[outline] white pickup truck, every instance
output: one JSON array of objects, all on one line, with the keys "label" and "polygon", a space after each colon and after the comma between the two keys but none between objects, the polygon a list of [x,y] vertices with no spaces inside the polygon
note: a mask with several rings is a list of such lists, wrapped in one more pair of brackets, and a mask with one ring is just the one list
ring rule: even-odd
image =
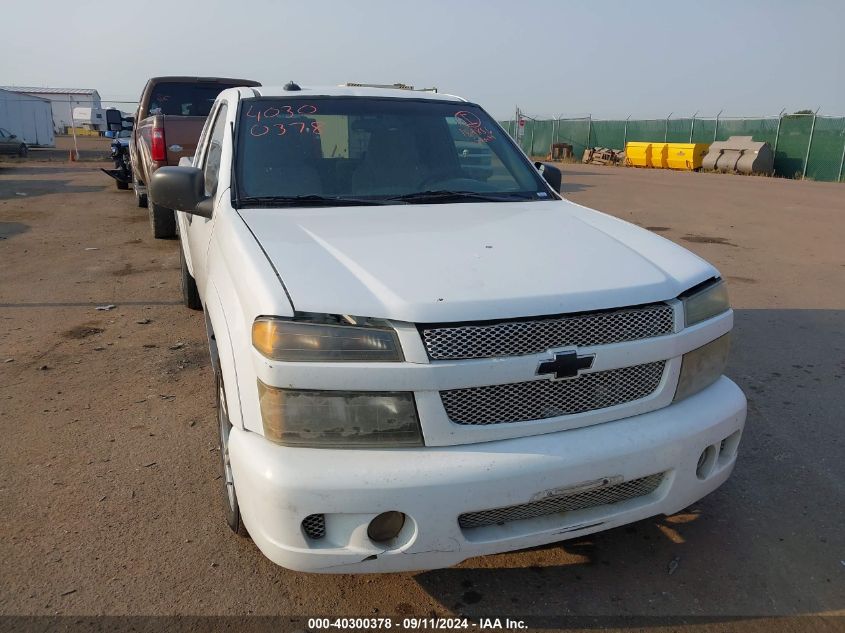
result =
[{"label": "white pickup truck", "polygon": [[745,395],[723,374],[733,320],[724,283],[712,265],[660,236],[559,197],[559,170],[533,164],[481,107],[454,96],[368,88],[235,87],[218,95],[191,165],[157,169],[149,185],[162,205],[179,210],[183,295],[188,307],[204,310],[219,399],[219,424],[227,521],[233,530],[248,532],[262,553],[283,567],[314,572],[379,572],[447,567],[474,556],[542,545],[681,510],[723,484],[734,467],[746,413]]}]

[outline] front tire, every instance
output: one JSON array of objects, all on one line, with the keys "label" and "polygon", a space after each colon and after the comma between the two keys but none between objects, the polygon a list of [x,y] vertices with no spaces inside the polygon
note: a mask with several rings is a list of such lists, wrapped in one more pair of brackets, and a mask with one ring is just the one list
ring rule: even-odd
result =
[{"label": "front tire", "polygon": [[18,155],[18,156],[22,158],[26,158],[28,155],[28,148],[25,144],[21,144],[19,148]]},{"label": "front tire", "polygon": [[129,184],[124,182],[118,181],[116,181],[116,186],[118,190],[128,190],[129,188]]},{"label": "front tire", "polygon": [[229,456],[229,437],[232,426],[229,420],[224,385],[219,367],[215,373],[217,388],[217,410],[219,437],[223,487],[223,499],[227,524],[231,530],[240,536],[248,536],[246,529],[242,523]]},{"label": "front tire", "polygon": [[176,237],[176,221],[174,211],[150,201],[149,206],[149,214],[151,229],[153,236],[158,239],[164,239]]},{"label": "front tire", "polygon": [[203,308],[195,280],[191,275],[188,269],[183,247],[180,243],[181,288],[184,305],[193,310],[202,310]]}]

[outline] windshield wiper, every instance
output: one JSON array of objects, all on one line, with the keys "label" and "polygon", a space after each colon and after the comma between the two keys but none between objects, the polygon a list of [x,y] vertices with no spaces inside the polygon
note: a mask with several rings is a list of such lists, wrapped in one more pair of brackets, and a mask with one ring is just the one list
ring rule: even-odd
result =
[{"label": "windshield wiper", "polygon": [[438,190],[418,192],[384,198],[367,198],[333,197],[314,195],[288,196],[250,196],[238,198],[239,208],[258,207],[323,207],[346,206],[367,206],[401,204],[443,203],[467,201],[476,201],[499,202],[531,199],[522,194],[500,194],[463,191]]},{"label": "windshield wiper", "polygon": [[384,200],[341,197],[329,197],[317,195],[302,195],[298,196],[255,196],[239,197],[238,202],[240,208],[253,207],[288,207],[323,206],[327,207],[340,206],[364,206],[389,204]]},{"label": "windshield wiper", "polygon": [[490,201],[494,202],[511,201],[529,198],[519,194],[484,193],[467,191],[433,190],[401,195],[387,198],[388,201],[396,202],[415,203],[444,203],[464,201]]}]

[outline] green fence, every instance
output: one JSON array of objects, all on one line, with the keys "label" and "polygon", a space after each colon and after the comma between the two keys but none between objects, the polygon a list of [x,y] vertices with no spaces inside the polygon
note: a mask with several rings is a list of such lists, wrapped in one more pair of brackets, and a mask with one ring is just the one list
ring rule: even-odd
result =
[{"label": "green fence", "polygon": [[[572,145],[575,157],[580,158],[587,147],[605,147],[622,149],[627,141],[686,142],[708,143],[725,140],[731,136],[752,136],[754,141],[768,142],[775,151],[774,171],[776,175],[786,177],[806,177],[821,181],[845,181],[843,166],[845,159],[845,117],[834,117],[792,114],[778,117],[748,118],[678,118],[643,120],[595,120],[590,118],[542,120],[526,117],[520,141],[523,150],[530,156],[546,156],[552,143],[568,143]],[[518,122],[512,120],[499,122],[511,136],[515,137]]]}]

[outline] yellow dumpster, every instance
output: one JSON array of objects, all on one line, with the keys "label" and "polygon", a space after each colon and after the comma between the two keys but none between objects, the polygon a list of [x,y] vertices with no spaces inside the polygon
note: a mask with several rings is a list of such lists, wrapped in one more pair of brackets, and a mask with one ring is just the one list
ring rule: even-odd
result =
[{"label": "yellow dumpster", "polygon": [[668,168],[668,143],[652,143],[651,153],[649,163],[649,167],[660,168]]},{"label": "yellow dumpster", "polygon": [[652,144],[647,142],[627,142],[625,148],[625,154],[626,164],[630,166],[641,167],[648,167],[650,162]]},{"label": "yellow dumpster", "polygon": [[668,146],[668,156],[667,161],[669,169],[684,170],[695,170],[701,168],[703,159],[709,150],[710,144],[704,143],[670,143]]}]

